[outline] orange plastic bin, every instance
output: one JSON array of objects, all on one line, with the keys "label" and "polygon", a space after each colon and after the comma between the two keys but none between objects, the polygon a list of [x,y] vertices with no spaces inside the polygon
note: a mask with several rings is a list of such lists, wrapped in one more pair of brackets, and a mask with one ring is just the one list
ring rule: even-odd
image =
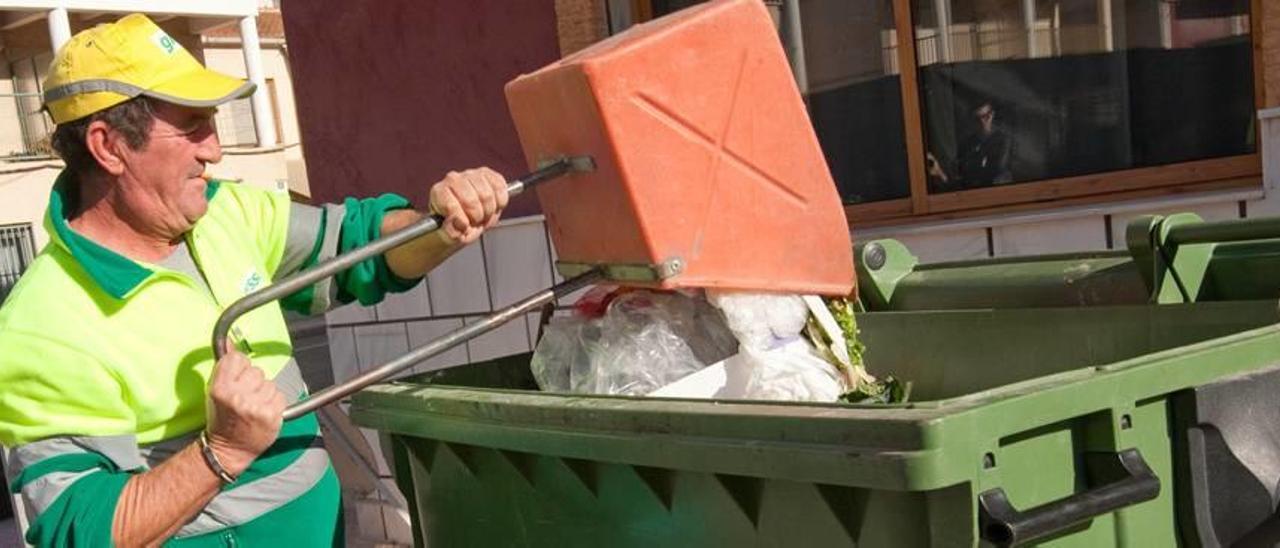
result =
[{"label": "orange plastic bin", "polygon": [[509,83],[505,93],[527,158],[532,166],[565,155],[591,155],[598,169],[536,188],[558,256],[558,268],[566,275],[602,265],[608,277],[625,283],[666,288],[708,287],[810,294],[849,294],[855,281],[850,235],[843,209],[769,14],[759,0],[715,0],[639,26]]}]

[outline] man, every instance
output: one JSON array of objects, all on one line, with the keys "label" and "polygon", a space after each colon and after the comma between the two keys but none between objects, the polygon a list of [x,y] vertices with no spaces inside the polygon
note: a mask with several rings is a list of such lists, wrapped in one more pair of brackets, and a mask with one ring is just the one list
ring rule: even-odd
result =
[{"label": "man", "polygon": [[204,177],[206,165],[219,162],[221,151],[212,122],[215,106],[251,94],[254,85],[208,70],[145,16],[132,15],[74,36],[57,54],[44,87],[45,105],[57,126],[52,143],[68,165],[55,184],[45,221],[51,240],[0,309],[0,442],[10,450],[9,481],[35,515],[26,540],[39,546],[118,545],[226,546],[237,545],[319,546],[340,543],[339,488],[312,414],[282,424],[281,411],[306,395],[280,307],[317,314],[335,301],[376,303],[388,292],[408,290],[430,269],[495,223],[507,201],[505,180],[488,168],[450,174],[430,189],[430,208],[446,218],[442,231],[418,239],[293,296],[245,315],[233,328],[225,357],[215,363],[208,341],[218,314],[231,302],[265,284],[419,220],[404,198],[388,195],[320,208],[291,204],[285,195]]},{"label": "man", "polygon": [[981,103],[973,113],[979,130],[969,135],[961,142],[958,152],[958,164],[952,175],[948,174],[932,153],[927,154],[928,172],[931,178],[943,188],[959,189],[983,187],[1011,182],[1013,179],[1010,167],[1012,153],[1012,141],[1006,133],[995,125],[995,109],[990,101]]}]

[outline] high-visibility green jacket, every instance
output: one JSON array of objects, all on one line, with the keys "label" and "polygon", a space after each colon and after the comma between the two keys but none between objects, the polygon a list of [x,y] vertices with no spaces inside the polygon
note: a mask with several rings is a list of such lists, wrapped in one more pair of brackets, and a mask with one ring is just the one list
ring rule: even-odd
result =
[{"label": "high-visibility green jacket", "polygon": [[[205,426],[207,384],[214,362],[209,338],[219,313],[236,299],[319,260],[377,237],[383,212],[408,204],[394,194],[317,209],[289,203],[288,195],[212,180],[207,188],[208,211],[184,238],[186,269],[132,261],[78,234],[66,223],[77,183],[65,172],[55,184],[45,222],[51,241],[29,267],[0,310],[0,442],[10,450],[9,480],[37,514],[26,540],[40,546],[107,545],[116,501],[129,476],[155,466],[186,445]],[[285,423],[277,443],[179,532],[170,545],[327,545],[340,538],[339,487],[322,444],[314,414]],[[279,303],[272,303],[245,314],[231,330],[234,342],[293,402],[307,395]],[[380,257],[287,299],[284,305],[306,312],[321,312],[331,300],[377,302],[386,291],[404,291],[417,282],[395,278]]]}]

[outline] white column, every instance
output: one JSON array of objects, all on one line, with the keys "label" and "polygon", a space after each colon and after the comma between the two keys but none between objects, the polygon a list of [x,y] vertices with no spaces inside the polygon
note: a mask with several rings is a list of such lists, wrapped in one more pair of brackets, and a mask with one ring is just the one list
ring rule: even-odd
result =
[{"label": "white column", "polygon": [[1112,4],[1111,0],[1099,0],[1097,8],[1101,43],[1103,51],[1107,52],[1111,52],[1115,51],[1115,46],[1112,17]]},{"label": "white column", "polygon": [[274,118],[269,101],[269,94],[263,73],[259,40],[255,16],[250,16],[241,19],[239,25],[243,52],[248,79],[258,86],[250,99],[258,143],[259,147],[272,146],[276,144],[277,129],[274,122]]},{"label": "white column", "polygon": [[1242,15],[1239,15],[1230,17],[1231,25],[1231,31],[1233,36],[1241,36],[1249,34],[1250,31],[1248,25],[1248,16]]},{"label": "white column", "polygon": [[52,48],[55,53],[71,38],[71,32],[68,11],[64,8],[61,7],[52,9],[47,16]]},{"label": "white column", "polygon": [[[1052,47],[1051,56],[1061,56],[1063,51],[1062,46],[1062,30],[1061,7],[1060,3],[1055,2],[1053,10],[1053,14],[1051,23]],[[1099,0],[1102,1],[1110,1],[1108,0]]]},{"label": "white column", "polygon": [[941,63],[949,63],[953,61],[953,56],[951,44],[951,27],[950,0],[934,0],[934,4],[937,21],[937,38],[939,41],[939,53]]},{"label": "white column", "polygon": [[1027,47],[1027,58],[1036,58],[1035,24],[1036,18],[1035,0],[1023,0],[1023,5],[1024,25],[1026,29]]},{"label": "white column", "polygon": [[1162,1],[1158,3],[1159,9],[1159,24],[1161,47],[1165,49],[1173,49],[1173,44],[1172,28],[1173,20],[1173,8],[1171,3]]}]

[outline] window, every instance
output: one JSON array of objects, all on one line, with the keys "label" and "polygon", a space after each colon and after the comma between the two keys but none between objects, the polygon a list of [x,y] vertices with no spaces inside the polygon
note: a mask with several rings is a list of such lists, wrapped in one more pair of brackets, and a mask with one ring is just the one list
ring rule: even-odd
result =
[{"label": "window", "polygon": [[[1188,190],[1260,185],[1255,119],[1261,95],[1262,65],[1252,52],[1261,39],[1250,10],[1259,0],[812,0],[766,1],[779,21],[781,39],[793,62],[804,62],[797,73],[813,125],[851,219],[865,222],[989,212],[1066,200],[1093,201]],[[697,3],[672,0],[609,0],[608,9],[613,31]]]},{"label": "window", "polygon": [[846,203],[854,204],[908,197],[910,193],[904,130],[901,87],[896,51],[893,11],[890,0],[812,0],[799,4],[803,50],[806,99],[814,128],[842,198]]},{"label": "window", "polygon": [[6,298],[20,276],[32,261],[35,255],[33,231],[30,224],[20,224],[18,225],[0,225],[0,303]]},{"label": "window", "polygon": [[11,150],[0,150],[0,155],[9,156],[45,156],[54,154],[49,142],[53,129],[52,122],[42,109],[41,84],[46,76],[48,67],[52,60],[52,53],[47,52],[36,56],[24,58],[10,63],[9,67],[11,76],[17,121],[22,136],[21,151],[15,142]]},{"label": "window", "polygon": [[[226,103],[220,106],[214,120],[220,143],[225,147],[244,146],[248,147],[257,146],[258,142],[251,101],[251,96]],[[274,78],[266,78],[265,83],[269,105],[272,110],[277,130],[277,136],[276,143],[263,143],[262,147],[281,143],[282,129]]]},{"label": "window", "polygon": [[250,98],[247,97],[231,101],[220,106],[214,118],[215,125],[220,143],[224,146],[253,146],[257,144],[257,139]]},{"label": "window", "polygon": [[1251,46],[1247,10],[1200,13],[1184,4],[1159,1],[1039,0],[996,2],[986,0],[934,0],[913,2],[917,31],[918,72],[930,193],[940,193],[1254,153],[1253,120],[1255,115]]}]

